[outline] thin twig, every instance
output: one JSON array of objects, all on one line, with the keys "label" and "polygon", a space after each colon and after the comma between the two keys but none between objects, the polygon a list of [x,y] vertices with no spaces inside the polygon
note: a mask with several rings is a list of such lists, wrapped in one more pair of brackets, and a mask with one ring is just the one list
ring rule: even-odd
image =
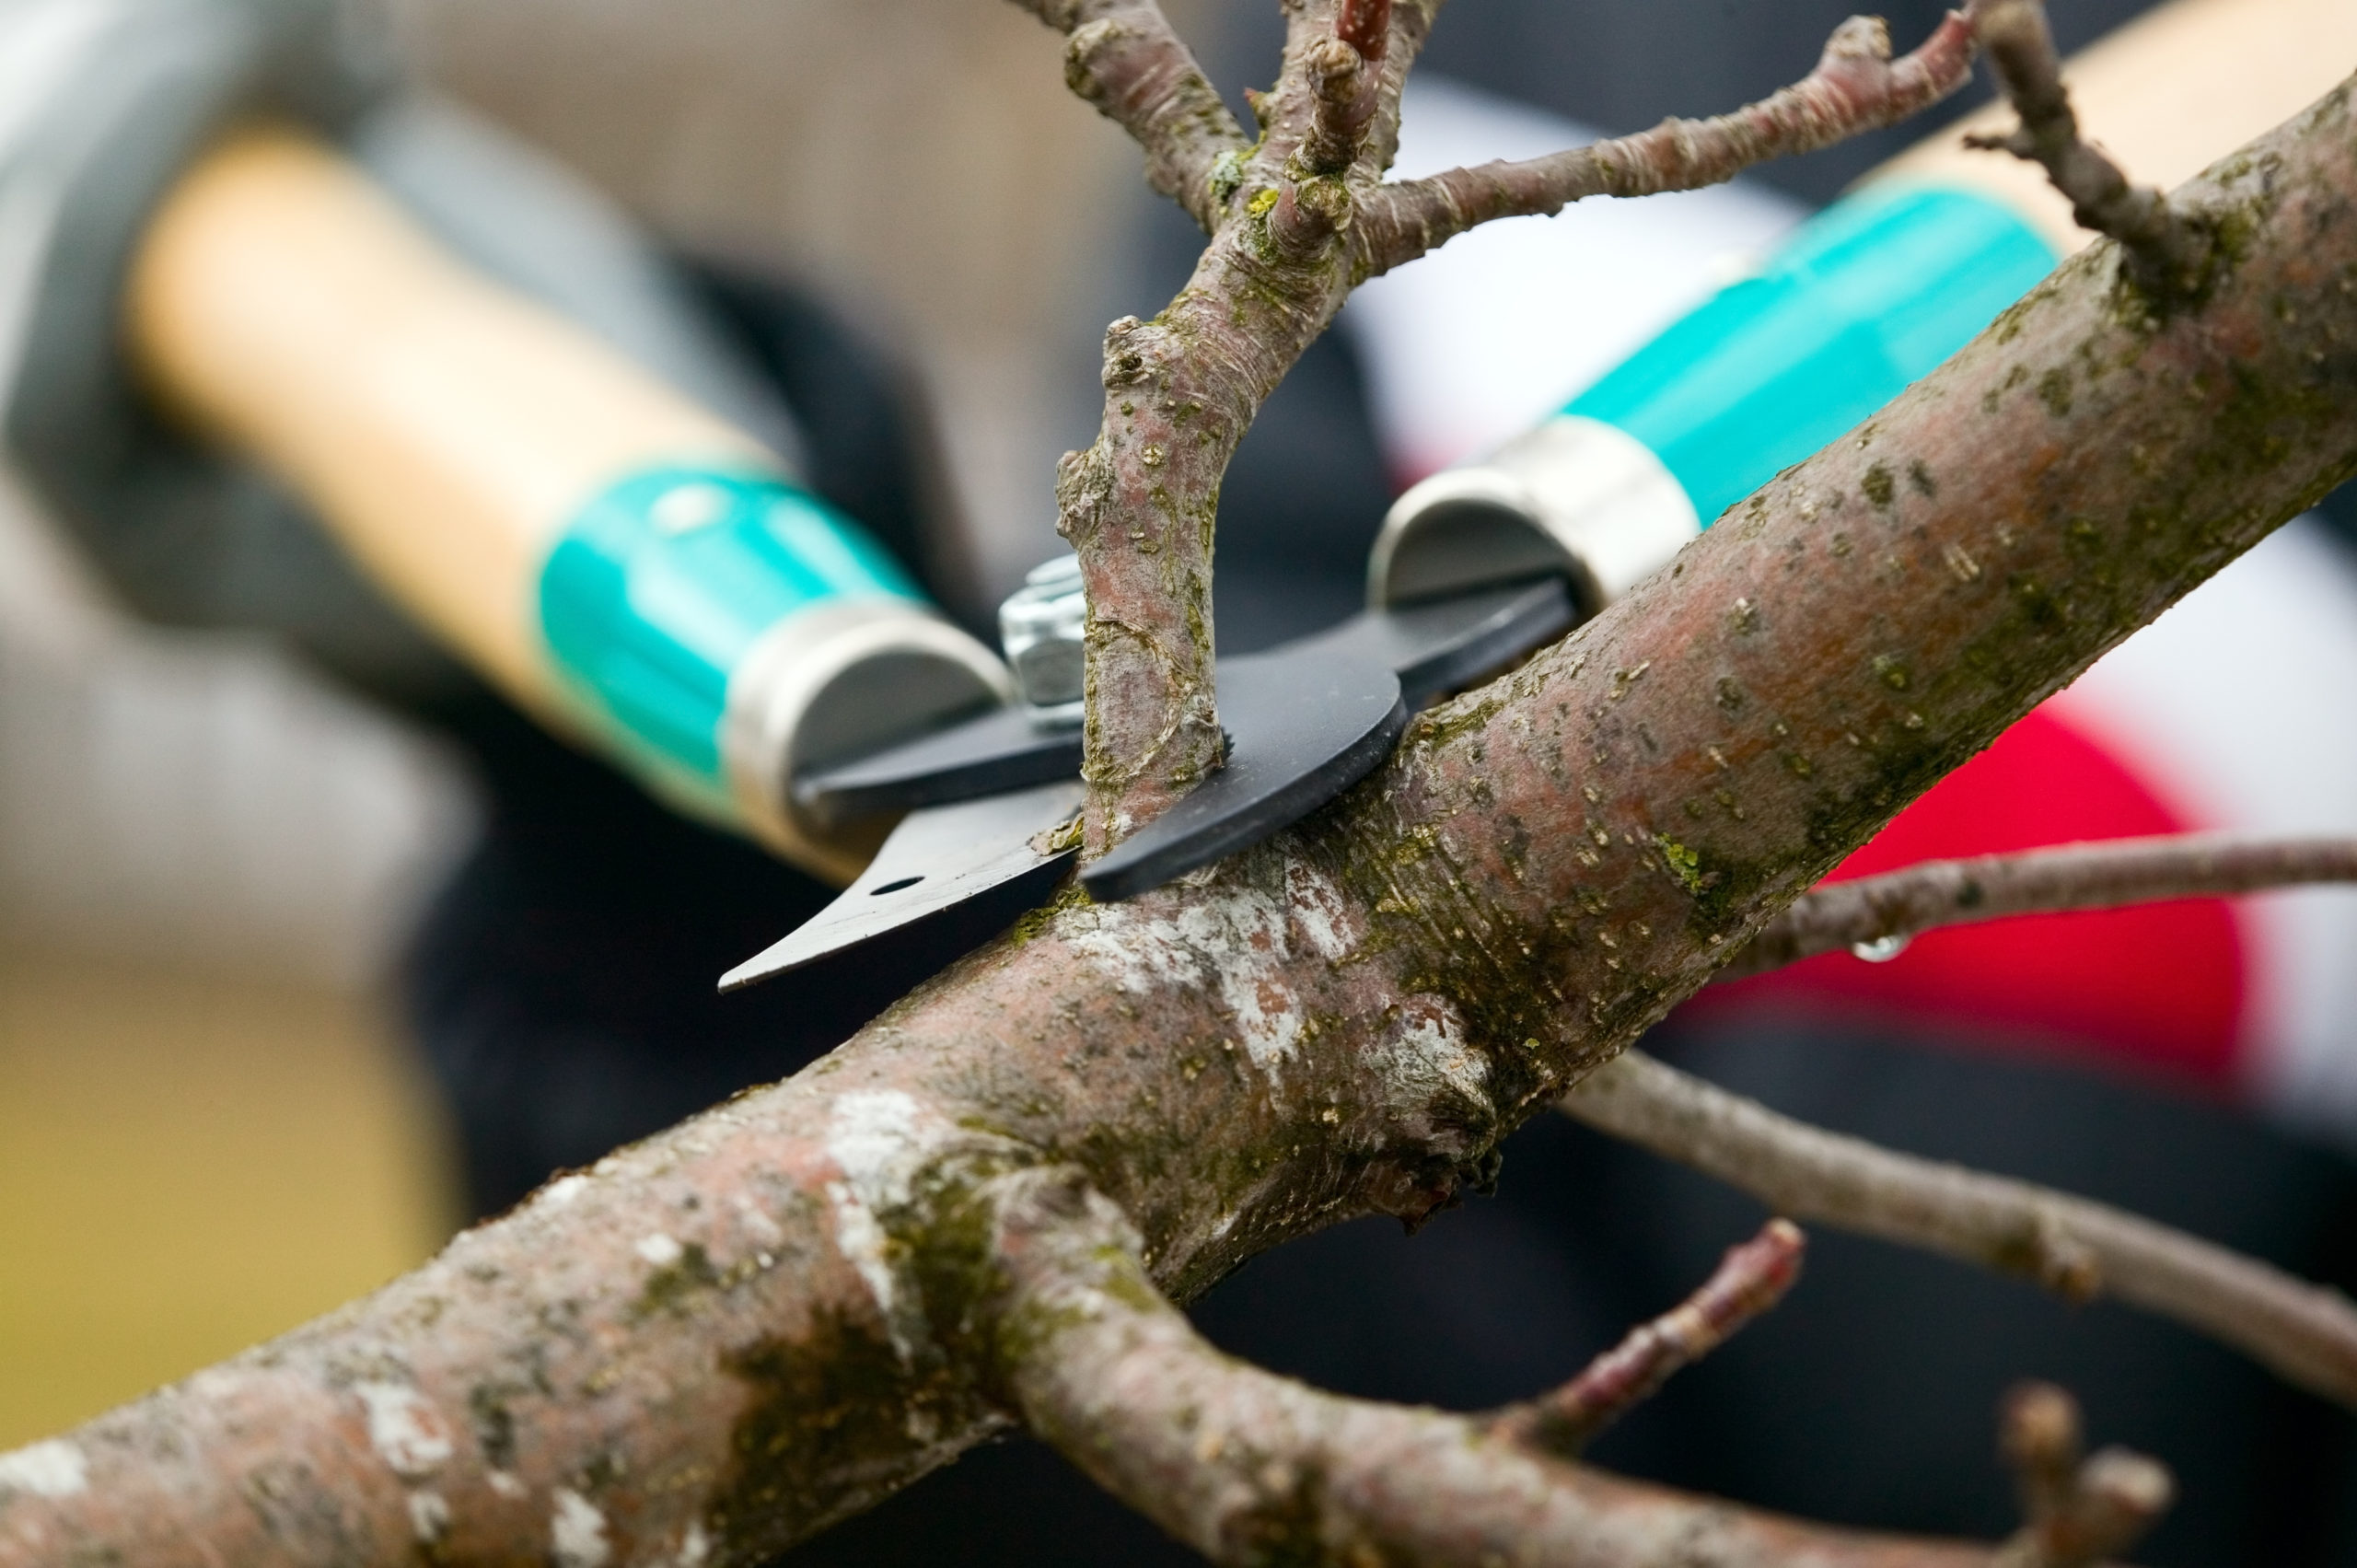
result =
[{"label": "thin twig", "polygon": [[2109,157],[2082,139],[2041,0],[1975,0],[1969,19],[2021,122],[2008,134],[1967,136],[1968,146],[2006,152],[2043,166],[2054,188],[2072,203],[2077,223],[2115,238],[2127,250],[2145,283],[2173,296],[2196,287],[2212,248],[2208,231],[2176,210],[2164,192],[2134,185]]},{"label": "thin twig", "polygon": [[1474,226],[1499,217],[1555,213],[1572,202],[1594,195],[1635,196],[1715,184],[1769,158],[1814,150],[1906,117],[1951,94],[1968,78],[1973,45],[1971,28],[1952,12],[1922,47],[1893,62],[1887,29],[1880,18],[1852,17],[1834,30],[1816,68],[1803,80],[1736,112],[1703,121],[1670,119],[1650,131],[1519,162],[1495,162],[1387,186],[1368,194],[1361,223],[1371,272],[1399,266]]},{"label": "thin twig", "polygon": [[2120,1448],[2107,1448],[2083,1458],[2080,1413],[2075,1400],[2066,1391],[2047,1383],[2027,1383],[2010,1391],[2001,1410],[2001,1452],[2021,1488],[2026,1526],[2000,1550],[1999,1562],[2006,1568],[2088,1568],[2127,1550],[2155,1523],[2173,1500],[2175,1485],[2166,1468],[2154,1459]]},{"label": "thin twig", "polygon": [[1800,1227],[1780,1218],[1771,1220],[1753,1239],[1730,1248],[1710,1279],[1676,1308],[1631,1330],[1617,1346],[1598,1356],[1573,1379],[1541,1398],[1508,1407],[1491,1419],[1489,1432],[1520,1445],[1567,1457],[1574,1456],[1622,1414],[1658,1390],[1670,1376],[1707,1355],[1744,1326],[1776,1305],[1797,1279],[1805,1241]]},{"label": "thin twig", "polygon": [[1250,143],[1155,0],[1014,0],[1067,37],[1066,81],[1071,89],[1130,133],[1145,153],[1147,180],[1152,188],[1179,203],[1208,232],[1217,227],[1225,196],[1215,171],[1223,156],[1242,157]]},{"label": "thin twig", "polygon": [[2216,833],[2160,836],[2073,844],[2015,854],[1922,863],[1900,870],[1818,887],[1795,900],[1739,951],[1716,976],[1724,981],[1768,971],[1822,953],[1904,939],[1931,929],[2018,915],[2088,910],[2177,899],[2214,897],[2312,884],[2357,880],[2357,839]]},{"label": "thin twig", "polygon": [[2034,1280],[2076,1302],[2107,1295],[2189,1326],[2237,1348],[2303,1388],[2357,1409],[2357,1307],[2340,1292],[2305,1282],[2253,1259],[2103,1204],[2025,1182],[1901,1154],[1797,1121],[1631,1050],[1591,1075],[1560,1104],[1573,1118],[1741,1188],[1779,1214],[1946,1254]]},{"label": "thin twig", "polygon": [[1987,1568],[1989,1548],[1818,1527],[1621,1480],[1517,1445],[1470,1417],[1332,1396],[1227,1357],[1205,1342],[1159,1294],[1137,1258],[1138,1236],[1117,1208],[1071,1178],[1055,1190],[1042,1172],[1029,1194],[1001,1206],[998,1254],[1009,1286],[997,1309],[1007,1384],[1029,1425],[1108,1489],[1214,1562],[1415,1562],[1422,1568],[1481,1568],[1500,1562],[1542,1562],[1570,1568],[1633,1568],[1673,1562],[1739,1568]]}]

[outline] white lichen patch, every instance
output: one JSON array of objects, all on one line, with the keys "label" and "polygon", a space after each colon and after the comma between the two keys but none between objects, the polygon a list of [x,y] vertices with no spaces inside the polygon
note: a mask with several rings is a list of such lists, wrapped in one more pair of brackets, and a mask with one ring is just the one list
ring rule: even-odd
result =
[{"label": "white lichen patch", "polygon": [[734,1206],[748,1231],[764,1247],[774,1247],[785,1240],[785,1234],[764,1207],[753,1199],[740,1194],[734,1199]]},{"label": "white lichen patch", "polygon": [[421,1491],[411,1493],[408,1499],[408,1509],[414,1535],[421,1543],[430,1546],[438,1543],[448,1531],[451,1516],[447,1502],[437,1493]]},{"label": "white lichen patch", "polygon": [[1123,903],[1093,910],[1087,923],[1070,932],[1069,943],[1109,981],[1132,994],[1149,995],[1165,989],[1213,990],[1236,1026],[1237,1041],[1255,1067],[1274,1081],[1282,1065],[1295,1054],[1307,1023],[1307,1009],[1287,971],[1305,957],[1335,964],[1351,953],[1358,938],[1341,892],[1311,867],[1296,862],[1284,866],[1283,897],[1257,886],[1235,887],[1164,914],[1144,915]]},{"label": "white lichen patch", "polygon": [[0,1493],[16,1492],[53,1499],[75,1496],[87,1490],[87,1467],[85,1456],[75,1445],[63,1440],[46,1440],[0,1455]]},{"label": "white lichen patch", "polygon": [[710,1557],[710,1540],[701,1522],[691,1522],[682,1536],[679,1547],[673,1558],[674,1568],[702,1568]]},{"label": "white lichen patch", "polygon": [[610,1555],[605,1516],[586,1498],[570,1488],[558,1488],[554,1493],[551,1525],[552,1555],[558,1568],[605,1568]]},{"label": "white lichen patch", "polygon": [[1396,1109],[1422,1109],[1446,1097],[1487,1107],[1489,1063],[1468,1041],[1454,1009],[1438,998],[1420,995],[1409,998],[1396,1008],[1387,1029],[1368,1046],[1368,1059],[1384,1078],[1387,1101]]},{"label": "white lichen patch", "polygon": [[520,1478],[506,1470],[494,1469],[487,1471],[487,1481],[492,1491],[502,1498],[516,1500],[525,1498],[528,1490]]},{"label": "white lichen patch", "polygon": [[671,1236],[657,1232],[640,1238],[633,1246],[637,1255],[649,1264],[658,1269],[668,1268],[679,1262],[684,1254],[682,1245]]},{"label": "white lichen patch", "polygon": [[453,1454],[453,1446],[441,1416],[423,1395],[408,1385],[386,1381],[374,1381],[356,1384],[354,1390],[366,1407],[369,1439],[375,1451],[397,1475],[406,1481],[421,1480],[435,1472]]},{"label": "white lichen patch", "polygon": [[837,1098],[830,1109],[826,1150],[842,1175],[824,1187],[836,1219],[836,1247],[867,1284],[901,1360],[911,1361],[925,1330],[922,1301],[915,1280],[905,1277],[883,1216],[910,1203],[918,1174],[947,1142],[955,1131],[901,1090],[856,1091]]},{"label": "white lichen patch", "polygon": [[576,1173],[564,1176],[549,1184],[542,1191],[540,1200],[542,1205],[549,1207],[564,1207],[573,1202],[588,1185],[588,1178]]}]

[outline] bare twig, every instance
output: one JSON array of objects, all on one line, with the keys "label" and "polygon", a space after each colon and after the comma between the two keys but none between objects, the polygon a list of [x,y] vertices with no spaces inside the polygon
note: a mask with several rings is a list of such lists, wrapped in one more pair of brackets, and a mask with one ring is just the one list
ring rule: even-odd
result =
[{"label": "bare twig", "polygon": [[1543,1562],[1571,1568],[1631,1568],[1671,1562],[1730,1568],[1956,1568],[1991,1562],[1985,1548],[1819,1527],[1635,1483],[1533,1452],[1469,1417],[1331,1396],[1229,1358],[1203,1341],[1160,1295],[1137,1260],[1137,1235],[1109,1202],[1071,1183],[1006,1214],[1000,1244],[1011,1287],[1000,1312],[1010,1384],[1030,1425],[1117,1495],[1217,1562],[1415,1562],[1422,1568],[1480,1568],[1499,1562]]},{"label": "bare twig", "polygon": [[2076,1302],[2106,1295],[2185,1324],[2239,1349],[2294,1384],[2357,1409],[2357,1308],[2340,1292],[2308,1283],[2249,1258],[2117,1209],[2028,1183],[1910,1156],[1805,1124],[1631,1050],[1593,1074],[1560,1103],[1574,1118],[1740,1188],[1780,1214],[1946,1254],[2034,1280]]},{"label": "bare twig", "polygon": [[2150,1458],[2120,1448],[2107,1448],[2083,1459],[2080,1414],[2075,1400],[2054,1385],[2029,1382],[2010,1391],[2001,1411],[2001,1451],[2020,1484],[2026,1524],[2001,1551],[1998,1561],[2007,1568],[2087,1568],[2130,1548],[2158,1518],[2173,1501],[2174,1484],[2166,1468]]},{"label": "bare twig", "polygon": [[2072,203],[2078,224],[2113,238],[2129,252],[2146,285],[2174,296],[2196,287],[2212,249],[2207,229],[2177,211],[2161,190],[2133,186],[2111,158],[2081,138],[2041,0],[1974,0],[1971,23],[2021,122],[2005,135],[1973,135],[1965,140],[1972,147],[2004,151],[2044,167],[2055,189]]},{"label": "bare twig", "polygon": [[1729,1249],[1709,1281],[1675,1309],[1631,1331],[1616,1347],[1597,1357],[1574,1379],[1541,1398],[1507,1408],[1492,1418],[1489,1429],[1495,1436],[1567,1457],[1575,1455],[1618,1418],[1659,1389],[1671,1375],[1705,1356],[1754,1318],[1774,1307],[1797,1279],[1805,1240],[1800,1229],[1784,1219],[1771,1219],[1753,1239]]},{"label": "bare twig", "polygon": [[1718,974],[1722,980],[1747,977],[1830,951],[1904,939],[1930,929],[2018,915],[2097,909],[2177,899],[2215,897],[2303,885],[2357,880],[2357,838],[2283,837],[2219,833],[2163,836],[2073,844],[2016,854],[1922,863],[1892,872],[1818,887],[1795,900],[1741,949]]},{"label": "bare twig", "polygon": [[1482,223],[1507,216],[1555,213],[1572,202],[1594,195],[1635,196],[1718,183],[1766,159],[1820,148],[1911,114],[1952,93],[1968,79],[1973,47],[1971,28],[1953,12],[1920,48],[1893,62],[1887,29],[1881,18],[1852,17],[1834,30],[1815,69],[1804,80],[1730,114],[1702,121],[1670,119],[1652,130],[1521,162],[1495,162],[1384,187],[1369,195],[1361,221],[1372,273],[1395,267]]},{"label": "bare twig", "polygon": [[1148,182],[1155,190],[1177,202],[1208,232],[1217,226],[1226,194],[1214,172],[1223,156],[1240,157],[1250,145],[1184,42],[1178,37],[1155,0],[1015,0],[1067,37],[1066,80],[1069,87],[1130,133],[1145,153]]}]

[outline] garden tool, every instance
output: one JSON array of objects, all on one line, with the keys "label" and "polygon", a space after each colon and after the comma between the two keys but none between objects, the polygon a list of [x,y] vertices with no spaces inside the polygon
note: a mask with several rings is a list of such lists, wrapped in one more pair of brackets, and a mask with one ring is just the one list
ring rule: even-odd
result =
[{"label": "garden tool", "polygon": [[[1369,609],[1342,627],[1260,656],[1274,669],[1318,650],[1386,648],[1411,705],[1508,662],[1562,626],[1595,614],[1666,564],[1713,518],[1779,471],[1842,435],[1949,356],[2088,239],[2035,168],[1993,153],[1966,152],[1954,130],[1892,161],[1799,231],[1758,270],[1677,321],[1542,424],[1481,460],[1436,474],[1406,491],[1386,517],[1368,563]],[[1043,637],[1031,626],[1039,593],[1011,600],[1003,629],[1019,676],[1028,660],[1068,671],[1069,696],[1040,699],[1028,720],[1014,710],[806,777],[799,800],[819,818],[904,806],[918,808],[842,900],[722,981],[725,990],[872,946],[888,934],[988,906],[974,941],[1002,928],[1056,884],[1075,851],[1051,832],[1078,807],[1079,736],[1045,714],[1047,705],[1077,699],[1081,615],[1075,579],[1062,632]],[[2328,89],[2357,50],[2357,12],[2317,0],[2179,0],[2084,51],[2067,68],[2082,112],[2142,180],[2175,184]],[[1253,756],[1257,726],[1270,724],[1264,767],[1219,773],[1081,875],[1097,899],[1126,897],[1256,842],[1345,790],[1387,752],[1396,725],[1328,737],[1318,758],[1284,754],[1276,738],[1322,703],[1334,714],[1380,706],[1371,682],[1260,714],[1254,693],[1308,690],[1238,658],[1219,666],[1220,705],[1239,761]],[[2208,89],[2198,102],[2155,102],[2141,84],[2175,78],[2168,63],[2198,60]],[[1561,608],[1524,620],[1504,607],[1536,584]],[[2289,52],[2269,40],[2328,37],[2347,48]],[[1257,805],[1273,773],[1293,791],[1282,809]],[[1423,684],[1410,670],[1427,654],[1447,673]],[[1892,485],[1936,482],[1912,473],[1887,476]]]},{"label": "garden tool", "polygon": [[[458,656],[559,731],[603,750],[680,806],[750,832],[807,869],[847,880],[877,836],[825,829],[794,804],[799,773],[1002,702],[1012,687],[1001,660],[924,603],[909,576],[863,529],[795,482],[791,417],[730,368],[630,226],[583,188],[498,134],[407,95],[331,0],[9,0],[0,6],[0,66],[11,79],[0,131],[0,415],[12,458],[136,605],[167,619],[258,619],[256,600],[309,598],[321,642],[353,644],[384,596]],[[343,588],[278,593],[280,576],[305,562]],[[286,526],[271,481],[294,492],[324,532]]]}]

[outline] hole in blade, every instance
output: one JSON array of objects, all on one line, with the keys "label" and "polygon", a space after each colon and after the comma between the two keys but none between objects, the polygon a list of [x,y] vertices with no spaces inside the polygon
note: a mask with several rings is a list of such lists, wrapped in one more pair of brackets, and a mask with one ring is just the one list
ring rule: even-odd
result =
[{"label": "hole in blade", "polygon": [[870,896],[879,896],[903,890],[925,880],[922,874],[897,879],[871,889]]}]

